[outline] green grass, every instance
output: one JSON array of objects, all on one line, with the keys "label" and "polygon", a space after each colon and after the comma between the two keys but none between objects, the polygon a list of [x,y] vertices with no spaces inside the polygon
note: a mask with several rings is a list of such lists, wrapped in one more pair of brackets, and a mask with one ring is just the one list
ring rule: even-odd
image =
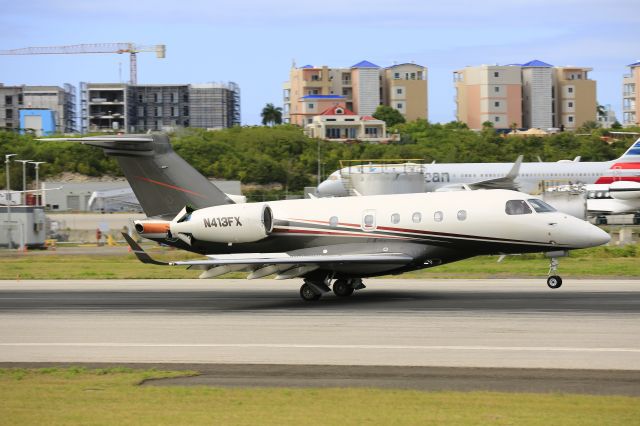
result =
[{"label": "green grass", "polygon": [[[145,279],[171,279],[198,278],[199,271],[188,270],[183,267],[167,267],[143,264],[138,261],[133,254],[113,255],[43,255],[29,252],[22,255],[7,257],[0,257],[0,279]],[[404,278],[451,278],[536,277],[547,276],[549,260],[539,253],[534,255],[508,256],[498,264],[498,256],[481,256],[428,269],[406,273],[393,277]],[[573,251],[569,257],[560,259],[560,275],[567,277],[594,277],[615,276],[631,278],[640,278],[640,245],[629,245],[621,248],[613,247],[602,247]],[[190,259],[202,257],[187,252],[154,248],[149,252],[153,257],[164,261]],[[248,273],[237,272],[223,275],[224,278],[244,278]]]},{"label": "green grass", "polygon": [[142,425],[187,424],[272,425],[290,424],[301,425],[359,425],[363,424],[478,425],[490,424],[501,425],[631,425],[640,423],[640,398],[616,396],[601,396],[483,392],[432,392],[353,388],[333,389],[241,388],[187,387],[137,387],[143,379],[187,375],[193,373],[146,370],[114,369],[88,370],[79,368],[51,369],[0,369],[0,424],[23,425],[46,424],[131,424]]}]

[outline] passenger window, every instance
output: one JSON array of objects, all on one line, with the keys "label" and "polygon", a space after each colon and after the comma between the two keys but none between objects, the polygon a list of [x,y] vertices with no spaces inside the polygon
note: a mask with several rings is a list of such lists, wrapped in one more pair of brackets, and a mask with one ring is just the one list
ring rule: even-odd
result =
[{"label": "passenger window", "polygon": [[437,222],[441,222],[443,219],[443,212],[441,211],[436,211],[434,214],[434,221]]},{"label": "passenger window", "polygon": [[394,224],[398,224],[400,220],[400,215],[397,213],[395,213],[391,215],[391,222]]},{"label": "passenger window", "polygon": [[374,210],[367,210],[363,212],[362,219],[362,229],[366,231],[371,231],[376,229],[376,225],[375,212]]},{"label": "passenger window", "polygon": [[556,209],[542,200],[534,199],[528,199],[528,201],[532,206],[537,213],[552,212],[556,211]]},{"label": "passenger window", "polygon": [[466,220],[467,216],[467,214],[466,210],[459,210],[457,213],[457,217],[459,221],[463,221]]},{"label": "passenger window", "polygon": [[339,220],[337,216],[333,216],[329,219],[329,223],[330,227],[334,227],[334,228],[338,226]]},{"label": "passenger window", "polygon": [[505,210],[506,214],[511,215],[516,215],[531,214],[532,211],[528,204],[523,200],[509,200],[506,204]]},{"label": "passenger window", "polygon": [[421,221],[421,213],[419,212],[414,212],[412,216],[412,221],[415,223],[420,223]]}]

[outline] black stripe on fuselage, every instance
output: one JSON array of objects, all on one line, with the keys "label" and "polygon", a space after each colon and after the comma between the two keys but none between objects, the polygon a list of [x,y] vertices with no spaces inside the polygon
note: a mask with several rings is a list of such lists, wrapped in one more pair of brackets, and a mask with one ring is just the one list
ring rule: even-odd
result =
[{"label": "black stripe on fuselage", "polygon": [[298,228],[303,232],[307,229],[314,229],[325,231],[330,235],[337,235],[339,231],[360,234],[363,236],[372,235],[373,238],[386,236],[405,237],[412,240],[449,243],[458,242],[461,240],[483,242],[492,242],[514,244],[522,244],[547,246],[550,244],[545,242],[489,237],[472,235],[420,230],[414,229],[379,226],[375,230],[367,231],[363,231],[358,225],[352,224],[339,224],[334,227],[327,224],[319,223],[312,223],[290,220],[284,223],[276,221],[275,226],[280,229],[290,229],[289,233],[296,233],[291,227]]}]

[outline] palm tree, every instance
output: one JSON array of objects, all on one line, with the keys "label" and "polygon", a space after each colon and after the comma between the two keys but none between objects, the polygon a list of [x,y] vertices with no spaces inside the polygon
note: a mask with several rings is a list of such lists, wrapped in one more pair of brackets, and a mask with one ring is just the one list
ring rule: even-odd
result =
[{"label": "palm tree", "polygon": [[268,103],[263,109],[261,113],[262,121],[262,125],[269,125],[273,126],[282,123],[282,107],[275,107],[272,103]]}]

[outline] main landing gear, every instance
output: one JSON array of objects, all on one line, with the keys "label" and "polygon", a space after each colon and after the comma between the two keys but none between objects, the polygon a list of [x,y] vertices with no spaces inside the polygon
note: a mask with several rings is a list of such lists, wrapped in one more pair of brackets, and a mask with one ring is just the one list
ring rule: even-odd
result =
[{"label": "main landing gear", "polygon": [[549,276],[547,280],[547,284],[549,288],[553,289],[557,289],[561,287],[562,283],[562,279],[560,276],[556,275],[559,262],[554,256],[550,260]]},{"label": "main landing gear", "polygon": [[[328,285],[330,282],[330,278],[323,281],[312,280],[307,278],[304,282],[300,289],[300,295],[303,300],[309,302],[319,300],[323,294],[331,291]],[[355,278],[351,279],[337,279],[333,284],[332,288],[335,295],[339,297],[347,297],[352,295],[355,290],[364,289],[365,287],[360,278]]]}]

